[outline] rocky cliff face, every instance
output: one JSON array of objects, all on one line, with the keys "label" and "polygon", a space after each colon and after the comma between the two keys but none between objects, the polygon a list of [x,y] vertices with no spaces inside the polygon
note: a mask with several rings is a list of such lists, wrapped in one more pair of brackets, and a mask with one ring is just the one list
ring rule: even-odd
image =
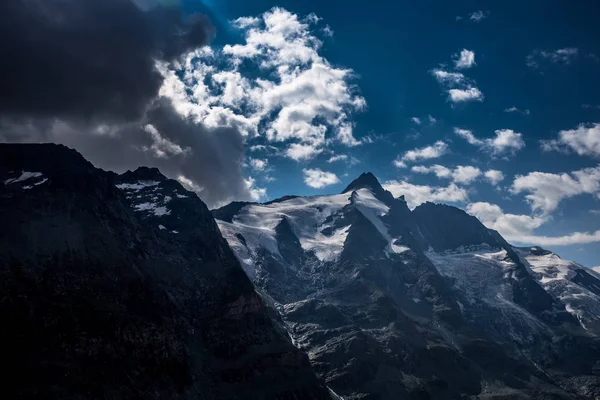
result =
[{"label": "rocky cliff face", "polygon": [[237,204],[213,211],[222,232],[246,271],[265,298],[277,308],[296,345],[307,352],[314,368],[333,390],[344,399],[455,398],[596,398],[600,396],[600,344],[597,334],[597,302],[598,276],[570,263],[568,267],[537,248],[525,249],[514,248],[497,233],[486,228],[475,218],[456,208],[428,203],[411,211],[402,198],[396,199],[382,188],[372,174],[363,174],[340,195],[286,198],[266,204]]},{"label": "rocky cliff face", "polygon": [[363,174],[338,196],[287,197],[263,204],[235,203],[211,213],[196,195],[152,168],[142,168],[119,175],[97,169],[74,151],[59,145],[0,145],[0,312],[6,369],[3,393],[6,398],[73,399],[300,399],[495,398],[594,399],[600,397],[600,275],[538,247],[516,249],[473,217],[456,208],[428,203],[411,211],[404,200],[385,191],[372,174]]},{"label": "rocky cliff face", "polygon": [[331,395],[312,370],[306,355],[296,348],[255,291],[203,202],[175,181],[167,179],[155,169],[142,168],[119,176],[97,169],[74,151],[59,145],[0,145],[0,316],[2,323],[4,373],[3,398],[62,399],[325,399]]}]

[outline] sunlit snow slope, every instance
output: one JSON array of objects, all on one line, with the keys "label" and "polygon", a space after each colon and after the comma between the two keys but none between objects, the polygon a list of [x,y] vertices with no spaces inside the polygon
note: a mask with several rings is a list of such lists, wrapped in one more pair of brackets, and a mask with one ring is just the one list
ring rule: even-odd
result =
[{"label": "sunlit snow slope", "polygon": [[330,388],[343,398],[458,398],[464,396],[504,396],[508,398],[562,398],[600,396],[600,343],[598,335],[600,280],[598,275],[539,248],[516,249],[474,217],[455,207],[428,203],[410,210],[403,198],[395,198],[383,189],[373,174],[363,174],[339,194],[308,197],[289,196],[267,203],[234,203],[213,212],[221,231],[261,294],[280,314],[283,323],[296,345],[307,353],[314,367]]}]

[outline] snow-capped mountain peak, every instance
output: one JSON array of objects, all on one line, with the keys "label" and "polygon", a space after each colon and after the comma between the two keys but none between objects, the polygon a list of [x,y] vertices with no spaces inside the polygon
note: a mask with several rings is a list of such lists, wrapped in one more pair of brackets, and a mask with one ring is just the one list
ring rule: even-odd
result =
[{"label": "snow-capped mountain peak", "polygon": [[354,180],[344,189],[342,193],[346,193],[361,189],[367,189],[371,191],[379,200],[388,205],[395,199],[391,193],[391,192],[385,190],[381,185],[377,178],[370,172],[362,173],[359,177]]},{"label": "snow-capped mountain peak", "polygon": [[[534,398],[542,391],[568,390],[572,393],[600,393],[595,387],[576,384],[578,374],[594,375],[600,348],[588,345],[600,332],[594,319],[599,315],[596,290],[600,290],[600,281],[594,274],[541,248],[515,249],[495,231],[488,229],[476,218],[454,207],[427,202],[411,211],[403,198],[396,198],[382,188],[374,174],[364,172],[340,194],[305,197],[286,197],[262,204],[234,203],[213,212],[221,232],[261,293],[279,312],[294,343],[306,352],[329,387],[342,397],[358,398],[371,396],[374,381],[382,398],[397,398],[404,389],[413,394],[420,389],[408,389],[417,382],[434,398],[450,398],[465,395],[508,393],[516,390]],[[547,367],[551,359],[569,359],[560,372]],[[432,375],[451,383],[441,389],[429,380]],[[494,369],[496,364],[510,365],[510,368]]]}]

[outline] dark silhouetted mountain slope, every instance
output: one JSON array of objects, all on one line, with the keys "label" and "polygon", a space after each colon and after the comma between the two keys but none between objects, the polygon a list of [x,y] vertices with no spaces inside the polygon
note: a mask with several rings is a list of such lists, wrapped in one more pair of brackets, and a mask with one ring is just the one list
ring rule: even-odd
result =
[{"label": "dark silhouetted mountain slope", "polygon": [[4,365],[2,397],[8,399],[324,399],[330,397],[328,390],[316,377],[305,354],[292,345],[286,331],[275,321],[243,271],[204,203],[193,193],[185,190],[178,182],[166,178],[156,169],[145,168],[119,175],[96,169],[76,152],[60,145],[3,145],[0,149],[0,310]]}]

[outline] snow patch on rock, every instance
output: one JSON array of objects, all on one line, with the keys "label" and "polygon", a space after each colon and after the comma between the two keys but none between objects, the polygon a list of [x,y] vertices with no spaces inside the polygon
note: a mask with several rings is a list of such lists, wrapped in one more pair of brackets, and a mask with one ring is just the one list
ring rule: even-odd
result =
[{"label": "snow patch on rock", "polygon": [[[565,309],[578,320],[583,329],[590,331],[598,330],[600,326],[600,296],[575,280],[579,270],[586,273],[594,279],[598,279],[599,277],[591,271],[576,263],[565,260],[551,252],[541,255],[534,255],[522,250],[516,249],[519,254],[540,284],[550,295],[565,304]],[[600,290],[600,278],[597,284],[589,286],[594,289]],[[537,247],[531,249],[535,251],[541,250]]]},{"label": "snow patch on rock", "polygon": [[[512,287],[510,281],[514,276],[516,265],[508,256],[507,250],[501,249],[492,249],[487,246],[475,246],[478,250],[463,249],[463,251],[456,250],[440,253],[429,251],[426,254],[441,274],[453,279],[455,288],[459,289],[463,294],[465,300],[476,309],[489,310],[477,318],[492,318],[495,325],[489,327],[495,330],[496,335],[505,335],[520,343],[525,343],[531,341],[535,332],[541,333],[547,330],[544,324],[526,310],[514,302]],[[494,313],[493,317],[485,314]]]},{"label": "snow patch on rock", "polygon": [[388,243],[388,245],[385,251],[388,257],[390,253],[400,254],[410,250],[408,247],[398,244],[401,238],[393,238],[389,235],[388,230],[381,219],[389,210],[389,207],[375,197],[375,195],[368,189],[360,189],[354,192],[354,204],[357,210],[367,218],[379,232]]},{"label": "snow patch on rock", "polygon": [[152,212],[155,216],[159,216],[170,215],[170,210],[169,210],[164,206],[159,206],[159,205],[155,203],[145,202],[147,203],[143,203],[134,205],[135,212],[136,211]]},{"label": "snow patch on rock", "polygon": [[116,187],[122,190],[131,191],[138,191],[147,187],[151,187],[156,186],[160,184],[160,182],[156,181],[139,181],[136,183],[129,183],[117,184]]},{"label": "snow patch on rock", "polygon": [[44,175],[40,172],[34,172],[22,171],[20,176],[13,178],[8,179],[4,181],[4,185],[14,184],[19,182],[23,182],[33,178],[38,178],[43,176]]}]

